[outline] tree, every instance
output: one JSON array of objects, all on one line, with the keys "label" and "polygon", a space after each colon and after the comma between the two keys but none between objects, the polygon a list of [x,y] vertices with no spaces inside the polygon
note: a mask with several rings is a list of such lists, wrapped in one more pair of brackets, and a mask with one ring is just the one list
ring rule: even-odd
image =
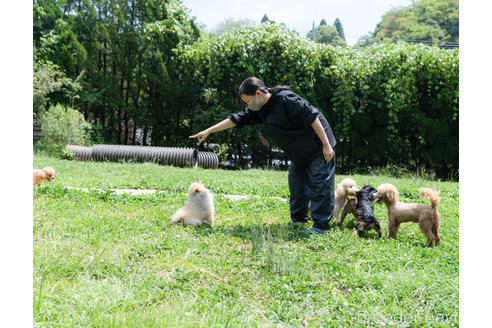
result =
[{"label": "tree", "polygon": [[324,26],[322,25],[326,26],[327,24],[326,20],[324,19],[323,18],[320,22],[320,26]]},{"label": "tree", "polygon": [[347,39],[345,39],[343,27],[341,22],[338,17],[336,19],[333,25],[337,30],[340,37],[345,41]]},{"label": "tree", "polygon": [[[318,43],[329,44],[333,46],[337,46],[346,47],[346,42],[340,36],[336,28],[332,26],[320,25],[315,28],[315,39],[314,41]],[[311,35],[312,31],[309,31],[306,37],[307,38],[311,39]]]},{"label": "tree", "polygon": [[42,35],[39,40],[35,40],[35,47],[37,44],[35,55],[38,59],[51,62],[63,68],[69,76],[76,76],[80,74],[87,59],[87,52],[83,45],[78,40],[76,33],[73,29],[73,26],[66,20],[62,18],[58,18],[54,23],[53,28]]},{"label": "tree", "polygon": [[275,24],[275,21],[269,19],[266,13],[263,17],[260,24],[267,23]]},{"label": "tree", "polygon": [[173,51],[179,43],[190,44],[200,36],[200,30],[189,16],[187,9],[177,0],[35,0],[33,7],[33,37],[35,64],[34,75],[34,99],[35,113],[58,103],[79,109],[87,120],[99,123],[103,128],[106,142],[128,143],[134,141],[137,127],[153,132],[152,143],[159,144],[170,141],[183,106],[179,90],[173,87],[171,81],[176,78],[176,67],[173,60]]},{"label": "tree", "polygon": [[39,60],[35,60],[33,67],[33,113],[35,117],[44,114],[47,108],[56,104],[73,104],[79,97],[79,93],[81,86],[78,80],[74,80],[66,76],[65,72],[60,69],[60,67],[50,62],[40,62]]},{"label": "tree", "polygon": [[459,5],[458,0],[421,0],[415,2],[410,6],[392,10],[383,15],[382,20],[377,26],[371,37],[366,37],[358,43],[358,46],[372,44],[376,42],[395,42],[402,41],[414,43],[423,43],[431,45],[437,45],[445,47],[457,47],[459,40]]}]

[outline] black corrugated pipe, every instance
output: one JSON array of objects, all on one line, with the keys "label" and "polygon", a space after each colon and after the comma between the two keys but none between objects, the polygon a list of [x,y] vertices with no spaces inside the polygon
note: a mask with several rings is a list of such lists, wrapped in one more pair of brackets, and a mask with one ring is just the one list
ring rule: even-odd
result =
[{"label": "black corrugated pipe", "polygon": [[154,162],[166,165],[190,166],[214,169],[218,168],[219,163],[217,155],[212,152],[199,152],[198,150],[190,148],[165,147],[143,146],[116,145],[99,144],[92,147],[93,148],[81,146],[68,145],[66,149],[73,152],[75,158],[79,160],[108,161],[117,161],[122,160],[142,162]]},{"label": "black corrugated pipe", "polygon": [[218,158],[216,154],[211,152],[198,152],[198,158],[196,163],[195,166],[214,169],[218,168],[219,162]]},{"label": "black corrugated pipe", "polygon": [[115,145],[108,145],[102,144],[92,146],[92,156],[93,160],[100,161],[108,160],[109,161],[117,161],[122,160],[142,162],[148,161],[166,165],[191,166],[195,164],[197,156],[197,150],[190,148],[162,147],[144,146]]},{"label": "black corrugated pipe", "polygon": [[72,145],[68,145],[66,149],[70,151],[74,154],[74,158],[78,160],[85,161],[91,161],[92,159],[92,149],[91,147],[81,146]]}]

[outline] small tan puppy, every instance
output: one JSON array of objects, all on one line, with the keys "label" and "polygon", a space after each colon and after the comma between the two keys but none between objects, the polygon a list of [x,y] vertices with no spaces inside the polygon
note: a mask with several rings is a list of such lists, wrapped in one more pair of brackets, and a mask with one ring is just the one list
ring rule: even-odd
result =
[{"label": "small tan puppy", "polygon": [[204,222],[213,227],[214,215],[213,197],[210,191],[206,189],[203,182],[198,180],[189,186],[189,195],[184,206],[173,215],[171,219],[172,222],[183,222],[184,224],[196,226],[200,225]]},{"label": "small tan puppy", "polygon": [[426,188],[419,188],[419,197],[426,199],[431,202],[431,205],[416,203],[403,203],[398,201],[398,190],[392,185],[387,183],[379,186],[376,193],[373,194],[374,198],[378,198],[377,203],[385,203],[387,207],[389,226],[389,238],[395,239],[401,223],[408,222],[413,222],[418,223],[421,230],[427,239],[426,247],[432,247],[435,243],[436,247],[440,242],[440,238],[438,234],[440,223],[440,215],[437,208],[440,200],[439,192]]},{"label": "small tan puppy", "polygon": [[39,188],[46,179],[49,182],[55,178],[55,170],[51,167],[46,167],[41,170],[33,170],[33,186],[37,185]]},{"label": "small tan puppy", "polygon": [[[339,183],[335,192],[335,200],[334,211],[332,219],[337,220],[342,209],[349,196],[355,196],[359,190],[355,181],[349,178],[345,178]],[[340,220],[339,225],[340,225],[344,222]]]},{"label": "small tan puppy", "polygon": [[[332,218],[332,222],[338,219],[339,215],[347,200],[350,195],[355,197],[358,191],[357,185],[354,180],[349,178],[344,178],[337,186],[337,188],[334,193],[335,199],[334,210]],[[292,223],[298,226],[302,226],[305,224],[300,222],[296,222]],[[312,211],[311,210],[311,201],[308,202],[308,212]],[[343,220],[338,223],[339,226],[342,226]]]}]

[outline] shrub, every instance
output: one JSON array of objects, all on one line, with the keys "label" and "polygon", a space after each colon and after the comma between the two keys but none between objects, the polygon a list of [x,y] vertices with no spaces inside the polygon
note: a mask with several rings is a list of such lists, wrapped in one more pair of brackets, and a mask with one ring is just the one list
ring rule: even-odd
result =
[{"label": "shrub", "polygon": [[[263,80],[267,86],[282,84],[290,85],[293,91],[305,98],[324,113],[331,125],[337,139],[337,163],[340,173],[363,167],[385,167],[389,165],[399,165],[413,169],[423,169],[436,172],[440,177],[447,177],[458,170],[458,86],[459,76],[458,49],[448,50],[420,45],[396,44],[378,45],[361,50],[340,48],[314,43],[283,27],[263,23],[258,27],[238,30],[212,38],[199,40],[192,45],[182,46],[176,50],[176,59],[179,63],[181,87],[187,90],[186,105],[180,120],[181,131],[196,132],[220,121],[230,113],[238,111],[235,102],[238,86],[247,76],[255,76]],[[245,151],[254,159],[253,166],[266,166],[271,152],[267,152],[257,136],[261,132],[273,146],[273,141],[263,132],[261,125],[245,129],[233,129],[218,134],[208,141],[230,145],[228,157],[233,154],[240,158],[240,166],[245,167],[251,164]]]},{"label": "shrub", "polygon": [[75,158],[75,154],[71,151],[65,148],[60,151],[59,155],[61,159],[69,160],[73,160]]},{"label": "shrub", "polygon": [[82,114],[76,110],[69,108],[65,108],[61,105],[58,105],[50,107],[40,118],[40,125],[44,136],[40,143],[41,149],[49,153],[61,156],[67,144],[82,145],[87,145],[88,135],[91,125],[85,121]]}]

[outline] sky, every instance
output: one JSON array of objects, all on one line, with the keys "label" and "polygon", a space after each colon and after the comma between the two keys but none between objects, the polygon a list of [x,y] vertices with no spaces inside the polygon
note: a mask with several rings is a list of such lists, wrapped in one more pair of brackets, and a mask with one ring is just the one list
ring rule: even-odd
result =
[{"label": "sky", "polygon": [[290,29],[296,30],[300,35],[304,36],[312,29],[313,21],[317,27],[321,20],[325,19],[328,25],[332,25],[337,17],[341,21],[348,46],[355,44],[359,38],[373,31],[385,13],[394,8],[409,6],[412,0],[288,0],[253,0],[245,1],[223,0],[182,0],[183,4],[190,10],[190,15],[196,18],[196,22],[206,24],[206,31],[210,32],[221,22],[227,19],[239,20],[246,19],[252,20],[259,24],[264,14],[267,14],[268,18],[279,24],[283,23]]}]

